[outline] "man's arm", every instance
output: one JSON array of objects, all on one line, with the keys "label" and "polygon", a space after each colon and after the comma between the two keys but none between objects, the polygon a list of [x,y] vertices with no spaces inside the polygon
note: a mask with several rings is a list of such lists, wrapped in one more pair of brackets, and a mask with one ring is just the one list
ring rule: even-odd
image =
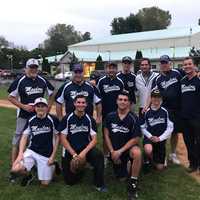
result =
[{"label": "man's arm", "polygon": [[48,101],[48,112],[50,112],[55,99],[55,95],[56,95],[55,91],[49,96]]},{"label": "man's arm", "polygon": [[99,102],[96,106],[97,116],[96,123],[99,124],[101,123],[102,117],[102,104],[100,103]]},{"label": "man's arm", "polygon": [[72,155],[72,157],[75,155],[77,155],[76,151],[72,148],[66,137],[66,135],[61,133],[60,137],[61,143],[66,150]]},{"label": "man's arm", "polygon": [[56,102],[56,113],[59,120],[61,120],[63,117],[63,108],[62,104]]},{"label": "man's arm", "polygon": [[53,137],[55,137],[55,143],[53,147],[53,151],[48,161],[49,166],[50,165],[53,164],[53,163],[55,159],[56,154],[59,144],[59,142],[60,138],[58,134],[57,134]]},{"label": "man's arm", "polygon": [[97,142],[97,138],[96,134],[91,136],[92,138],[92,139],[85,149],[84,149],[80,152],[78,156],[82,158],[86,158],[85,157],[90,150],[96,146]]}]

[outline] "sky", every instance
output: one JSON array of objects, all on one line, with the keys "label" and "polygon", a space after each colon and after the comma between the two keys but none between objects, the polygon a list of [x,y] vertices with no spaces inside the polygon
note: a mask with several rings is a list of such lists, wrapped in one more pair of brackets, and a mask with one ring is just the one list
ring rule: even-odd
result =
[{"label": "sky", "polygon": [[16,43],[15,45],[25,46],[29,49],[35,48],[47,38],[46,32],[50,26],[58,23],[62,23],[74,25],[75,29],[83,33],[89,31],[93,38],[109,35],[111,29],[110,25],[113,18],[116,17],[125,17],[132,13],[136,14],[140,8],[155,6],[165,10],[169,10],[172,16],[172,22],[171,27],[180,27],[197,25],[200,17],[199,9],[200,7],[200,0],[191,0],[187,1],[181,0],[115,0],[50,0],[0,0],[1,9],[0,14],[0,35],[3,35],[8,41]]}]

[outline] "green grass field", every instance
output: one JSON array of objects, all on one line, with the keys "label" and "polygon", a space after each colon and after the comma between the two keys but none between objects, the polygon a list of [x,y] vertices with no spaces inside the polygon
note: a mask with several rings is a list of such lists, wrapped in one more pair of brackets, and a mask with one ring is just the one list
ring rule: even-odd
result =
[{"label": "green grass field", "polygon": [[[126,184],[117,182],[114,178],[110,167],[106,170],[106,184],[108,188],[108,193],[104,194],[96,192],[91,184],[92,180],[92,174],[91,170],[87,169],[85,175],[80,184],[70,187],[64,184],[62,177],[57,177],[55,181],[47,188],[41,188],[36,179],[31,186],[25,187],[21,187],[19,183],[11,184],[8,181],[9,169],[9,162],[12,136],[15,128],[15,110],[11,109],[0,108],[0,200],[33,200],[38,199],[49,200],[53,199],[58,200],[121,200],[126,199]],[[147,175],[141,175],[140,184],[140,200],[160,200],[158,199],[167,200],[196,200],[200,199],[200,193],[199,184],[194,180],[188,176],[182,167],[174,166],[170,166],[164,173],[153,172]]]},{"label": "green grass field", "polygon": [[0,93],[0,99],[6,99],[8,95],[7,91],[8,87],[4,86],[1,86]]}]

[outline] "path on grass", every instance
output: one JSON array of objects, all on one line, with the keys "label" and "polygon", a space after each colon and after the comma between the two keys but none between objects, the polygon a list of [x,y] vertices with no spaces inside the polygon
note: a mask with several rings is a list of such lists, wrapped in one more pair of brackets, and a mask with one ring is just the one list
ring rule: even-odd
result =
[{"label": "path on grass", "polygon": [[[180,160],[182,165],[185,167],[189,166],[188,165],[188,161],[186,156],[187,154],[186,148],[183,140],[182,134],[179,134],[178,145],[177,150],[178,156]],[[12,108],[16,109],[16,106],[15,106],[10,102],[8,100],[4,100],[0,99],[0,107]],[[191,176],[197,180],[199,183],[200,181],[200,173],[192,173]],[[52,114],[56,114],[56,112],[55,105],[53,105],[50,113]]]}]

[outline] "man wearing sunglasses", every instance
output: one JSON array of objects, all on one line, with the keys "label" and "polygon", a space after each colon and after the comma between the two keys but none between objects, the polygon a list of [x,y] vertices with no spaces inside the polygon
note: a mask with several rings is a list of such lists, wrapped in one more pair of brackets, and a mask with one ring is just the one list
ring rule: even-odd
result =
[{"label": "man wearing sunglasses", "polygon": [[[110,158],[113,164],[113,168],[116,178],[122,181],[128,178],[128,199],[131,200],[137,198],[138,194],[137,195],[138,189],[138,179],[140,171],[141,165],[141,153],[140,149],[138,145],[139,143],[139,139],[141,135],[139,124],[137,116],[130,111],[130,99],[128,91],[122,91],[117,98],[117,107],[118,105],[117,111],[108,114],[105,121],[104,133],[106,145],[107,145],[110,153]],[[130,164],[128,168],[128,163]]]}]

